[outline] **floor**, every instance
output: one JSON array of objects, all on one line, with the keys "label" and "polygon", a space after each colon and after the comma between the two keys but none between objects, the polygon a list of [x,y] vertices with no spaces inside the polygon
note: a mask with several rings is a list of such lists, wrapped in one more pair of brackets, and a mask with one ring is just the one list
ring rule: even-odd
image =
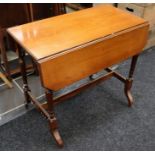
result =
[{"label": "floor", "polygon": [[[5,85],[1,83],[0,88],[0,125],[1,125],[9,121],[13,118],[17,117],[20,115],[21,115],[26,112],[24,105],[24,101],[22,87],[22,81],[21,77],[19,77],[14,79],[13,80],[13,87],[14,88],[10,89]],[[28,74],[29,79],[28,77],[29,83],[31,88],[34,93],[35,96],[41,99],[42,99],[42,96],[44,93],[40,83],[39,77],[30,74],[29,76]],[[36,86],[38,86],[38,89],[36,89]]]},{"label": "floor", "polygon": [[[65,143],[64,148],[60,149],[56,146],[54,141],[49,131],[46,119],[39,114],[35,109],[31,110],[25,114],[0,127],[0,150],[155,150],[155,77],[155,49],[154,47],[140,56],[135,73],[135,78],[132,90],[135,101],[135,103],[132,108],[128,108],[126,99],[123,93],[123,84],[117,80],[113,78],[92,88],[88,89],[76,96],[60,104],[55,108],[61,134]],[[12,103],[18,106],[23,104],[23,98],[19,89],[16,84],[13,89],[0,88],[0,103],[5,105],[0,111],[6,111]],[[40,86],[40,83],[38,77],[33,75],[29,75],[29,82],[30,80],[32,90],[36,96],[40,96],[43,92]],[[120,64],[118,70],[121,74],[127,75],[130,61],[129,60]],[[21,84],[21,79],[16,79],[15,82],[17,82],[20,87]]]}]

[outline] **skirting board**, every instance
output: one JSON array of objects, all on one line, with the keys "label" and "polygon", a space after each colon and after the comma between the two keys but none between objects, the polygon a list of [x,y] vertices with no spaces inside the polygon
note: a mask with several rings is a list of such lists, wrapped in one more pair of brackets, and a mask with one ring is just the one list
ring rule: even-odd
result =
[{"label": "skirting board", "polygon": [[6,123],[7,123],[12,120],[18,117],[23,115],[24,114],[28,111],[33,109],[35,107],[32,105],[31,104],[28,110],[25,109],[25,105],[23,104],[19,106],[14,108],[15,109],[12,109],[2,114],[0,114],[0,126],[5,124]]},{"label": "skirting board", "polygon": [[[6,123],[10,122],[10,121],[15,119],[19,117],[20,116],[21,116],[31,110],[34,109],[34,105],[32,104],[30,104],[28,109],[25,108],[25,104],[21,104],[23,105],[20,105],[10,110],[5,112],[5,113],[0,114],[0,126],[5,124]],[[42,95],[37,97],[37,98],[39,101],[44,99],[44,94]]]},{"label": "skirting board", "polygon": [[[23,100],[19,102],[23,103],[23,104],[16,106],[2,113],[0,113],[0,126],[5,124],[6,123],[7,123],[12,120],[17,118],[17,117],[21,116],[34,108],[33,104],[30,104],[29,108],[27,109],[25,108],[24,99],[24,94],[23,96]],[[14,81],[12,81],[14,85],[15,88],[16,86],[20,93],[21,91],[22,95],[23,93],[22,87],[15,81],[17,80],[21,78],[21,77],[17,78],[12,80]],[[37,97],[38,100],[42,100],[44,98],[44,94],[41,94],[43,95]],[[6,85],[5,84],[1,84],[0,86],[2,87]]]}]

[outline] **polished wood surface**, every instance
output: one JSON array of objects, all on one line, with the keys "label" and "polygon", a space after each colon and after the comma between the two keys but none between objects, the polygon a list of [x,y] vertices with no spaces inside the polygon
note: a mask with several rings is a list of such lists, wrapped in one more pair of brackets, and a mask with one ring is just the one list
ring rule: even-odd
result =
[{"label": "polished wood surface", "polygon": [[26,23],[30,21],[29,18],[28,5],[25,3],[19,4],[21,3],[16,4],[12,3],[0,3],[0,26],[3,28],[7,28],[9,27],[18,25]]},{"label": "polished wood surface", "polygon": [[101,41],[85,47],[77,49],[72,52],[68,52],[68,54],[65,53],[58,57],[49,59],[47,60],[43,60],[39,62],[40,66],[41,75],[44,87],[45,87],[52,90],[58,90],[73,83],[99,71],[104,68],[108,67],[119,62],[128,58],[135,55],[140,52],[146,43],[147,39],[148,29],[148,25],[142,25],[142,26],[136,29],[127,31],[122,34],[118,35],[114,37],[108,37]]},{"label": "polished wood surface", "polygon": [[111,35],[115,35],[115,33],[145,23],[146,21],[140,18],[108,5],[98,6],[80,11],[59,16],[50,18],[43,20],[26,24],[8,29],[8,31],[12,36],[21,46],[25,48],[27,52],[31,55],[37,60],[54,55],[66,50],[73,48],[106,36]]},{"label": "polished wood surface", "polygon": [[[63,147],[63,141],[58,130],[58,125],[54,110],[54,105],[59,102],[78,93],[82,90],[99,83],[112,77],[115,77],[119,80],[124,83],[124,91],[128,101],[128,106],[133,105],[133,98],[131,94],[131,88],[133,80],[133,74],[139,54],[146,43],[147,39],[149,25],[147,21],[124,12],[110,6],[99,6],[99,7],[88,9],[74,13],[44,20],[8,29],[8,31],[16,41],[18,44],[18,51],[23,83],[23,89],[27,108],[32,101],[39,110],[48,119],[51,133],[59,146]],[[25,63],[24,59],[25,55],[25,51],[21,49],[21,46],[25,48],[30,55],[35,59],[41,78],[42,84],[45,90],[47,104],[41,105],[33,95],[28,85]],[[126,59],[132,57],[131,65],[128,78],[126,78],[115,71],[112,71],[109,67],[114,64]],[[89,80],[84,84],[82,84],[70,92],[66,92],[59,96],[55,97],[53,91],[55,91],[65,87],[75,82],[89,76]],[[101,70],[101,69],[105,69],[108,73],[95,79],[91,79],[91,75]]]},{"label": "polished wood surface", "polygon": [[[48,3],[44,4],[40,3],[24,3],[20,4],[11,3],[7,4],[0,4],[0,57],[2,57],[2,59],[0,61],[0,67],[2,68],[6,76],[9,80],[12,80],[12,78],[16,73],[16,75],[20,73],[19,70],[18,65],[16,69],[13,69],[15,68],[10,66],[12,66],[12,62],[11,64],[10,61],[8,54],[8,51],[16,51],[16,49],[14,45],[14,42],[6,32],[6,28],[23,24],[34,21],[54,16],[65,13],[64,7],[64,3]],[[35,66],[34,60],[33,62],[32,60],[33,66]],[[3,67],[1,67],[2,64]],[[2,63],[3,61],[3,65]]]}]

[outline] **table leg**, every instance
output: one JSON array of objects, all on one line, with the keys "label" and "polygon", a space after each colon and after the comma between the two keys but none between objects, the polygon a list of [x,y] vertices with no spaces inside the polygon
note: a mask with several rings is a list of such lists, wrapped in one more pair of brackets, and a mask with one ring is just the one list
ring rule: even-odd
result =
[{"label": "table leg", "polygon": [[124,90],[127,98],[128,100],[128,106],[131,107],[133,103],[133,98],[131,93],[131,89],[133,81],[133,74],[136,66],[137,60],[139,55],[134,55],[136,56],[133,56],[131,63],[129,74],[127,80],[126,78],[125,86]]},{"label": "table leg", "polygon": [[18,46],[18,52],[17,50],[19,58],[19,62],[21,70],[21,72],[23,83],[23,88],[25,99],[26,104],[25,107],[28,108],[28,106],[31,101],[31,100],[28,94],[28,90],[29,92],[30,90],[28,86],[28,84],[26,72],[26,67],[24,59],[25,55],[25,52],[21,49],[22,48]]},{"label": "table leg", "polygon": [[34,74],[38,76],[39,74],[39,73],[36,62],[35,63],[34,59],[30,59],[32,60],[32,64],[34,69]]},{"label": "table leg", "polygon": [[53,92],[47,89],[46,90],[45,92],[46,96],[47,102],[48,107],[47,110],[50,116],[49,122],[50,130],[54,138],[58,145],[58,146],[62,147],[63,145],[63,141],[58,130],[57,120],[54,113],[54,108],[53,103],[54,105],[53,98]]}]

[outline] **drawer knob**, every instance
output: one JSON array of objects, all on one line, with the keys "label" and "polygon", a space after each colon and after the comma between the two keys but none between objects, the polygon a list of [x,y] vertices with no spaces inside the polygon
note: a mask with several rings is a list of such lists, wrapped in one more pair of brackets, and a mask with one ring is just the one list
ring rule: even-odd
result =
[{"label": "drawer knob", "polygon": [[134,12],[134,9],[127,7],[126,6],[126,10],[131,11],[129,12]]}]

